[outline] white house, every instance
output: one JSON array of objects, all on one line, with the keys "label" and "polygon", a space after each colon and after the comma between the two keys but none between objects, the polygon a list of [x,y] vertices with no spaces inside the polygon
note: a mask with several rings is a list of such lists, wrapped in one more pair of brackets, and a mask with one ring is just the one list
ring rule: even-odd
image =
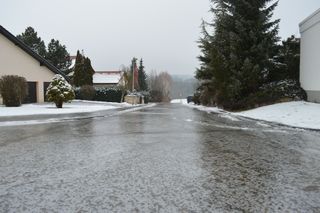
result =
[{"label": "white house", "polygon": [[[58,69],[52,65],[47,61],[32,50],[20,40],[18,39],[3,27],[0,24],[0,77],[4,75],[16,75],[24,77],[28,83],[28,96],[25,101],[25,103],[31,103],[36,102],[40,103],[45,101],[45,91],[50,82],[55,74],[60,74],[65,77],[63,73]],[[2,102],[0,99],[0,104]]]},{"label": "white house", "polygon": [[300,74],[300,80],[302,88],[307,92],[308,96],[308,100],[314,102],[320,102],[320,9],[319,9],[311,15],[300,23],[301,43],[301,51]]},{"label": "white house", "polygon": [[94,75],[93,76],[93,86],[98,87],[111,87],[124,85],[124,78],[123,76],[124,72],[120,71],[95,71]]},{"label": "white house", "polygon": [[[125,85],[124,78],[124,73],[125,72],[116,70],[114,71],[95,71],[93,75],[93,86],[96,87],[112,87],[121,86]],[[74,70],[75,65],[76,61],[76,56],[70,56],[71,61],[71,65],[69,68],[69,69]],[[72,79],[74,74],[74,71],[71,71],[68,75],[68,77]]]}]

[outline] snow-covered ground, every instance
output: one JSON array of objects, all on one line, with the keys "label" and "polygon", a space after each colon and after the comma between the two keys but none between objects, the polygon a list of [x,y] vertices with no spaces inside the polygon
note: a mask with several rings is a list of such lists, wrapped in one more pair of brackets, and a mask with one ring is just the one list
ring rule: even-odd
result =
[{"label": "snow-covered ground", "polygon": [[[187,104],[185,105],[202,111],[218,113],[222,114],[221,116],[234,120],[236,120],[240,116],[254,119],[277,123],[300,128],[316,129],[320,129],[320,104],[313,103],[301,101],[296,102],[289,102],[276,104],[262,107],[246,111],[235,113],[225,111],[220,109],[216,107],[210,107],[200,106],[192,104]],[[180,103],[185,104],[184,101],[177,100],[173,100],[172,103]]]},{"label": "snow-covered ground", "polygon": [[119,103],[94,102],[90,101],[74,101],[71,103],[64,103],[63,108],[61,109],[56,108],[54,104],[50,103],[40,104],[25,104],[19,107],[6,107],[0,104],[0,116],[15,116],[34,115],[61,114],[80,113],[100,111],[113,109],[121,107],[130,107],[131,105],[124,103],[119,104]]},{"label": "snow-covered ground", "polygon": [[281,103],[268,106],[262,107],[255,109],[237,113],[233,113],[233,114],[255,119],[264,120],[283,124],[296,127],[315,129],[320,129],[320,104],[313,103],[301,101],[297,102],[293,102]]},{"label": "snow-covered ground", "polygon": [[181,103],[179,104],[187,104],[187,99],[175,99],[170,102],[172,103],[177,104]]}]

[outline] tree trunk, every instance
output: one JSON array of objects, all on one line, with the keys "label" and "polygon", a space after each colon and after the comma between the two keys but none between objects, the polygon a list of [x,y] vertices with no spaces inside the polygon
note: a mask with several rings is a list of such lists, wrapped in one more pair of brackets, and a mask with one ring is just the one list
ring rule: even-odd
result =
[{"label": "tree trunk", "polygon": [[63,104],[63,101],[58,101],[55,103],[57,108],[62,108]]}]

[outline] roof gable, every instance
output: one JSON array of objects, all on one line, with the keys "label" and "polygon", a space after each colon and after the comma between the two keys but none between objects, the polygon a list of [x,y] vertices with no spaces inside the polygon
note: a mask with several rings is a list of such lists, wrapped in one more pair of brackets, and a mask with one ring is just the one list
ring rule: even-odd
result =
[{"label": "roof gable", "polygon": [[118,84],[120,82],[123,73],[120,71],[98,71],[94,73],[93,78],[93,83],[96,84]]},{"label": "roof gable", "polygon": [[0,33],[13,43],[40,63],[40,66],[45,66],[51,71],[56,74],[60,74],[61,75],[68,80],[69,80],[69,78],[57,68],[50,63],[45,59],[39,55],[26,45],[19,39],[8,31],[3,27],[0,24]]}]

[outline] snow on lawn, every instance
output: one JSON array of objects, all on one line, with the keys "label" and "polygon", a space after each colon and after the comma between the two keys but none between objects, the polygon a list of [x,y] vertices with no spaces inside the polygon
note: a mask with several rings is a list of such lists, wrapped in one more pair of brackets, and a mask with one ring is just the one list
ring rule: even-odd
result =
[{"label": "snow on lawn", "polygon": [[255,119],[263,120],[287,125],[296,127],[305,128],[316,129],[320,129],[320,104],[298,101],[300,102],[290,102],[271,105],[251,110],[238,113],[233,113],[233,114]]},{"label": "snow on lawn", "polygon": [[175,99],[170,102],[170,103],[175,104],[182,104],[189,107],[199,109],[197,110],[204,111],[209,113],[213,112],[214,113],[218,113],[227,112],[216,107],[208,107],[200,105],[196,105],[192,102],[188,104],[187,101],[187,99]]},{"label": "snow on lawn", "polygon": [[89,112],[99,111],[113,109],[120,107],[122,105],[116,106],[114,106],[107,103],[96,103],[86,102],[82,103],[73,102],[71,103],[64,103],[63,108],[61,109],[56,108],[54,104],[48,104],[50,103],[42,104],[25,104],[20,107],[6,107],[2,105],[0,105],[0,116],[12,116],[33,115],[56,114],[82,113]]},{"label": "snow on lawn", "polygon": [[320,129],[320,104],[313,103],[301,101],[293,102],[281,103],[262,107],[246,111],[236,113],[230,112],[225,111],[216,107],[211,107],[199,106],[192,104],[187,104],[186,106],[198,109],[198,110],[205,111],[209,113],[219,113],[219,116],[227,118],[237,122],[237,117],[241,116],[258,120],[262,120],[286,125],[301,128],[316,129]]},{"label": "snow on lawn", "polygon": [[173,101],[172,99],[170,103],[175,104],[187,104],[187,99],[174,99]]}]

